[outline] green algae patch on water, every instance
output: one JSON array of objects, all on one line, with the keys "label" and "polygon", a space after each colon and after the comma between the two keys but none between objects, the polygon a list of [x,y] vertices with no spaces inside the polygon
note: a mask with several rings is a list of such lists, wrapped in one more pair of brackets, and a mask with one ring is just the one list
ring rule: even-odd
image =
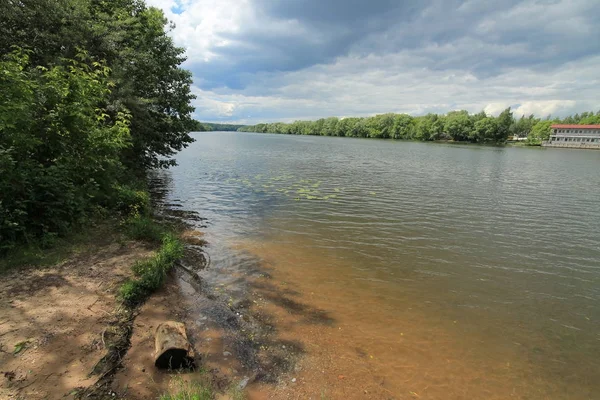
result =
[{"label": "green algae patch on water", "polygon": [[[343,195],[345,188],[335,187],[335,185],[328,185],[328,181],[318,180],[313,180],[305,178],[297,178],[289,174],[280,174],[272,176],[267,173],[265,174],[257,174],[227,179],[226,182],[240,188],[245,187],[258,195],[272,195],[276,197],[282,196],[288,199],[290,196],[293,201],[301,201],[305,200],[312,201],[316,200],[330,202],[331,200]],[[371,195],[375,195],[375,192],[370,192]]]}]

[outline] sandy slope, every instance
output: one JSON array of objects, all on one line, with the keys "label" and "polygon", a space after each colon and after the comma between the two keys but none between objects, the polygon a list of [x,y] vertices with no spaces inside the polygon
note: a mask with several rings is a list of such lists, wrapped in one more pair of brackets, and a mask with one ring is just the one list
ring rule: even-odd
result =
[{"label": "sandy slope", "polygon": [[[120,283],[131,274],[130,267],[135,261],[149,255],[150,251],[138,244],[132,242],[124,244],[109,243],[90,246],[84,253],[73,256],[67,261],[55,266],[41,269],[16,270],[1,277],[0,286],[0,399],[49,399],[72,398],[77,388],[86,387],[95,382],[96,377],[87,377],[93,367],[105,352],[105,330],[112,313],[116,306],[115,293]],[[16,346],[23,348],[15,355]],[[25,346],[17,346],[25,341]]]}]

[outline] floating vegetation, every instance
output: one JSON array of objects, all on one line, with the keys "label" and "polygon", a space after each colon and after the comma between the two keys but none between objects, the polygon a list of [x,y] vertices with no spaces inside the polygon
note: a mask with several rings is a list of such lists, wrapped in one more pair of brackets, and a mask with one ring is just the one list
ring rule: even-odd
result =
[{"label": "floating vegetation", "polygon": [[[308,200],[317,200],[330,202],[334,205],[339,203],[332,200],[344,195],[346,189],[343,187],[327,187],[327,181],[316,180],[312,180],[305,178],[297,178],[290,174],[273,175],[267,174],[258,174],[247,177],[242,177],[230,178],[226,180],[227,183],[236,184],[241,188],[245,187],[253,192],[258,194],[289,197],[295,201]],[[376,191],[366,191],[369,195],[376,196]]]}]

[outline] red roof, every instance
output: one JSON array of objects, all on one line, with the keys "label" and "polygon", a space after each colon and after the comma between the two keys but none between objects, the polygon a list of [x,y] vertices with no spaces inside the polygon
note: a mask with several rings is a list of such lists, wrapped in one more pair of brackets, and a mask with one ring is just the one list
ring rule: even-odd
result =
[{"label": "red roof", "polygon": [[586,125],[566,124],[556,124],[551,126],[551,128],[555,128],[562,129],[564,128],[569,129],[600,129],[600,124],[596,125]]}]

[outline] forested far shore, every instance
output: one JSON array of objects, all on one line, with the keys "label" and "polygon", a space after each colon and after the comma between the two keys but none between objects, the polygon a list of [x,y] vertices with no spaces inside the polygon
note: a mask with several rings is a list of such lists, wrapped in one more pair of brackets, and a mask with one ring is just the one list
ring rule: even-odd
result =
[{"label": "forested far shore", "polygon": [[352,117],[344,118],[331,117],[312,121],[296,121],[292,123],[264,123],[242,127],[237,131],[246,132],[330,136],[372,138],[416,140],[423,141],[450,140],[462,142],[503,143],[510,139],[525,139],[528,144],[537,145],[549,138],[551,124],[600,124],[600,112],[585,112],[561,119],[549,117],[541,119],[532,115],[515,118],[511,108],[507,108],[497,117],[489,115],[484,112],[470,114],[464,110],[450,112],[446,114],[429,114],[422,116],[415,116],[391,113],[361,118]]},{"label": "forested far shore", "polygon": [[142,178],[146,170],[174,165],[173,155],[194,140],[188,134],[194,127],[190,72],[179,67],[185,59],[183,48],[176,47],[168,32],[172,27],[160,9],[146,6],[141,0],[102,1],[90,0],[24,0],[4,2],[0,19],[0,186],[0,255],[21,244],[34,242],[47,247],[59,236],[87,223],[96,215],[119,212],[125,217],[143,214],[149,203]]},{"label": "forested far shore", "polygon": [[202,122],[194,119],[192,127],[192,131],[198,132],[213,131],[236,131],[240,128],[245,126],[244,125],[238,124],[214,123],[206,122]]},{"label": "forested far shore", "polygon": [[206,131],[236,131],[240,128],[244,126],[245,125],[237,124],[215,123],[203,122],[202,124],[204,127]]}]

